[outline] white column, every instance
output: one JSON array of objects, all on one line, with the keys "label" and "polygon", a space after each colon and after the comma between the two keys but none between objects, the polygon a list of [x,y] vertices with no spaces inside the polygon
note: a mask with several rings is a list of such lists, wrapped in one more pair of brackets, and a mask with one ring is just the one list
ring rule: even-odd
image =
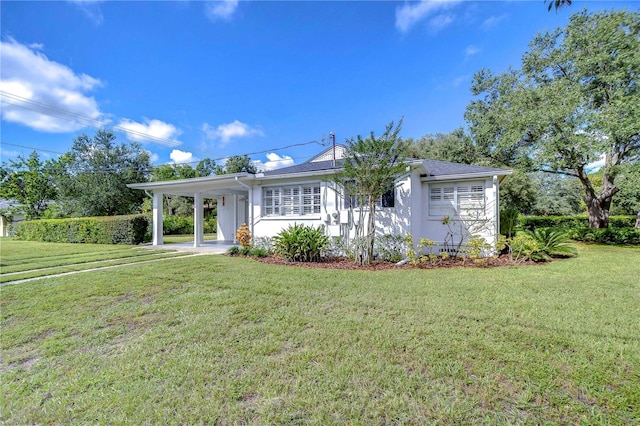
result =
[{"label": "white column", "polygon": [[159,192],[153,192],[153,229],[152,233],[153,235],[152,243],[154,246],[163,245],[163,193]]},{"label": "white column", "polygon": [[238,219],[238,198],[237,194],[233,194],[233,210],[232,208],[234,221],[233,236],[233,241],[235,245],[237,243],[236,232],[239,226]]},{"label": "white column", "polygon": [[203,233],[204,226],[203,225],[203,198],[201,193],[195,193],[194,196],[194,247],[199,247],[204,240]]}]

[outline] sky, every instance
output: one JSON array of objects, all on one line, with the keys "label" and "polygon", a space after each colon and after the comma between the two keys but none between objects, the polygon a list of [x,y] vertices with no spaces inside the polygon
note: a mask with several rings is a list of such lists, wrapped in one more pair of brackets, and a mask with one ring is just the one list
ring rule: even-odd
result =
[{"label": "sky", "polygon": [[640,1],[574,1],[572,6],[549,12],[543,0],[529,1],[247,1],[230,0],[224,1],[44,1],[1,1],[0,6],[0,94],[1,106],[0,155],[2,163],[37,150],[43,161],[69,151],[75,138],[83,134],[93,136],[100,127],[114,131],[119,142],[137,141],[148,151],[154,164],[192,163],[208,157],[222,164],[228,156],[248,154],[264,170],[302,163],[329,146],[332,131],[338,144],[358,135],[381,134],[389,122],[403,120],[401,136],[417,138],[428,134],[447,133],[465,125],[464,112],[472,98],[470,88],[474,73],[484,68],[497,73],[520,67],[521,59],[534,35],[566,26],[570,15],[581,10],[640,9]]}]

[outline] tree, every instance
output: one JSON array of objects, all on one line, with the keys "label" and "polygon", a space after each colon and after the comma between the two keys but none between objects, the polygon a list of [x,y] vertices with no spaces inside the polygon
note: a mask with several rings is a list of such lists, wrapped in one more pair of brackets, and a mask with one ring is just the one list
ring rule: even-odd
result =
[{"label": "tree", "polygon": [[252,162],[250,158],[246,155],[235,155],[237,156],[232,156],[227,159],[224,166],[215,166],[216,174],[230,174],[244,172],[256,174],[257,172],[257,168]]},{"label": "tree", "polygon": [[555,7],[556,11],[561,8],[571,6],[572,2],[572,0],[545,0],[545,3],[549,3],[548,7],[548,11],[552,11],[550,10]]},{"label": "tree", "polygon": [[214,175],[216,171],[216,165],[215,161],[209,158],[205,158],[198,163],[195,169],[195,173],[196,177],[203,177],[207,176]]},{"label": "tree", "polygon": [[[620,167],[635,160],[640,153],[640,88],[637,83],[640,79],[640,14],[636,12],[616,11],[591,14],[584,11],[572,16],[566,29],[538,35],[530,44],[530,49],[523,58],[522,70],[510,70],[501,75],[494,76],[490,71],[482,70],[475,75],[471,91],[476,96],[484,94],[483,98],[472,101],[465,115],[476,141],[492,157],[512,166],[519,165],[531,170],[541,170],[577,177],[582,185],[592,228],[608,227],[611,201],[619,189],[614,182]],[[597,192],[588,177],[588,166],[603,155],[605,159],[602,190]]]},{"label": "tree", "polygon": [[38,219],[50,203],[56,199],[57,195],[57,191],[53,185],[47,164],[41,161],[37,152],[33,151],[27,158],[20,156],[15,160],[10,160],[9,165],[3,164],[2,166],[0,190],[0,198],[16,200],[19,204],[15,209],[15,213],[19,212],[24,214],[27,219]]},{"label": "tree", "polygon": [[[359,245],[358,250],[357,263],[361,265],[370,263],[373,258],[373,254],[375,239],[375,222],[376,202],[386,193],[395,187],[398,179],[406,174],[405,149],[399,136],[402,124],[402,119],[395,128],[393,121],[388,125],[385,131],[380,137],[376,137],[373,131],[365,140],[359,135],[346,141],[347,147],[343,167],[335,176],[334,180],[345,196],[351,195],[355,197],[357,204],[360,208],[361,217],[356,228],[356,239],[364,240],[364,244]],[[366,222],[363,220],[365,211],[369,213]]]},{"label": "tree", "polygon": [[407,157],[425,159],[433,159],[468,164],[477,164],[483,162],[480,152],[474,144],[472,139],[461,127],[448,134],[440,133],[422,136],[417,142],[410,139],[405,140],[406,152]]},{"label": "tree", "polygon": [[137,210],[145,197],[144,192],[128,188],[125,184],[144,181],[148,178],[150,166],[149,154],[137,143],[117,144],[115,135],[109,131],[99,129],[94,136],[80,135],[74,140],[71,150],[59,158],[55,164],[55,181],[60,193],[60,203],[64,212],[72,216],[92,216],[129,214]]}]

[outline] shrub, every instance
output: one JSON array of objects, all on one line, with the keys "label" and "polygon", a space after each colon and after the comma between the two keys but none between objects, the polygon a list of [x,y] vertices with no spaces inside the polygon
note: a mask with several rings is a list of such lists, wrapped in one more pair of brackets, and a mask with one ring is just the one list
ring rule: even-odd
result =
[{"label": "shrub", "polygon": [[20,222],[16,232],[16,239],[25,240],[51,242],[86,243],[101,244],[139,244],[150,240],[147,230],[149,226],[149,218],[145,215],[129,215],[127,216],[92,217],[83,218],[51,219]]},{"label": "shrub", "polygon": [[577,251],[568,236],[566,231],[560,229],[546,228],[542,228],[526,232],[533,237],[538,242],[540,251],[551,257],[571,257],[577,255]]},{"label": "shrub", "polygon": [[586,242],[592,242],[606,244],[631,245],[640,245],[640,229],[632,228],[613,228],[595,229],[587,227],[569,229],[567,232],[568,237],[574,240]]},{"label": "shrub", "polygon": [[379,259],[384,261],[397,263],[404,258],[405,244],[405,237],[398,235],[383,235],[375,239],[375,243],[374,252],[377,253]]},{"label": "shrub", "polygon": [[[522,229],[532,231],[537,228],[559,227],[566,228],[580,228],[589,227],[589,218],[585,215],[579,215],[575,216],[533,216],[521,218]],[[636,216],[610,216],[610,228],[632,228],[635,226]]]},{"label": "shrub", "polygon": [[193,234],[194,228],[194,222],[192,216],[168,215],[163,217],[163,234],[168,235],[176,235]]},{"label": "shrub", "polygon": [[282,231],[274,238],[275,246],[275,252],[290,261],[299,261],[306,262],[319,261],[321,254],[329,241],[329,237],[324,234],[324,227],[321,226],[317,228],[309,226],[295,224]]},{"label": "shrub", "polygon": [[204,232],[208,234],[215,233],[217,233],[217,219],[214,217],[210,217],[204,221]]},{"label": "shrub", "polygon": [[249,248],[251,245],[251,233],[249,227],[246,223],[242,223],[236,232],[236,239],[240,244],[244,248]]},{"label": "shrub", "polygon": [[238,255],[240,251],[240,248],[237,246],[232,246],[227,249],[227,254],[231,255],[232,256]]},{"label": "shrub", "polygon": [[250,251],[249,255],[255,257],[262,258],[266,257],[270,255],[270,253],[267,249],[260,247],[254,247],[250,249]]},{"label": "shrub", "polygon": [[500,234],[501,234],[508,238],[512,238],[515,234],[516,229],[519,223],[520,214],[517,209],[512,208],[508,208],[500,211]]},{"label": "shrub", "polygon": [[268,254],[272,254],[274,250],[273,247],[273,238],[269,237],[254,237],[252,246],[254,249],[258,249],[263,250]]}]

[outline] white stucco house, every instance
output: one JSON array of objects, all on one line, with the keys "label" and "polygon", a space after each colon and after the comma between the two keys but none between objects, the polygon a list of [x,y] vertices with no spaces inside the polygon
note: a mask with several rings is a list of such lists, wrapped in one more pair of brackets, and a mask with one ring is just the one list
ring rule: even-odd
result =
[{"label": "white stucco house", "polygon": [[[203,245],[203,198],[217,198],[217,240],[235,242],[235,233],[240,224],[248,223],[253,237],[272,237],[294,223],[316,226],[323,225],[328,236],[352,238],[359,219],[358,208],[350,205],[350,197],[344,197],[331,180],[331,176],[338,170],[347,148],[338,145],[334,151],[330,148],[301,164],[254,174],[242,173],[169,181],[129,184],[130,188],[144,190],[153,197],[153,245],[162,245],[163,194],[194,197],[194,246]],[[442,245],[451,228],[442,224],[443,215],[450,217],[460,225],[484,237],[487,242],[494,244],[499,231],[499,188],[501,180],[512,172],[508,170],[432,160],[408,160],[408,175],[397,181],[394,190],[381,199],[376,214],[376,227],[379,234],[405,235],[410,232],[416,241],[424,236]]]}]

